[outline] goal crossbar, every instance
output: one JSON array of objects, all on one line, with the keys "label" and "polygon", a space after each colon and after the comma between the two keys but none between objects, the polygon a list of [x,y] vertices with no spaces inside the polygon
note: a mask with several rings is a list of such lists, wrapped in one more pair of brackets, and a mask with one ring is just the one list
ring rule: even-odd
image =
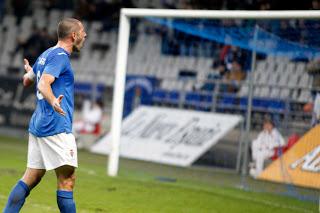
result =
[{"label": "goal crossbar", "polygon": [[222,10],[193,10],[171,9],[139,9],[125,8],[120,11],[127,17],[154,17],[189,18],[195,18],[218,19],[320,19],[320,11],[314,10],[309,10],[305,11],[301,10],[281,11],[282,10],[276,11],[272,11],[268,10],[262,11],[254,11],[234,10],[230,11]]}]

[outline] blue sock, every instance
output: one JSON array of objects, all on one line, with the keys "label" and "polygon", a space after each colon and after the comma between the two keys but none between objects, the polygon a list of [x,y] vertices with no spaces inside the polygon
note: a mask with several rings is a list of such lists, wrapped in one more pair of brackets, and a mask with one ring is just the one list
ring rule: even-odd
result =
[{"label": "blue sock", "polygon": [[73,191],[67,191],[57,190],[57,200],[58,206],[60,210],[61,213],[76,213],[76,208],[75,203],[73,199]]},{"label": "blue sock", "polygon": [[30,191],[28,185],[21,180],[19,180],[12,190],[8,199],[8,201],[3,213],[8,213],[19,212],[25,202],[25,198],[30,194]]}]

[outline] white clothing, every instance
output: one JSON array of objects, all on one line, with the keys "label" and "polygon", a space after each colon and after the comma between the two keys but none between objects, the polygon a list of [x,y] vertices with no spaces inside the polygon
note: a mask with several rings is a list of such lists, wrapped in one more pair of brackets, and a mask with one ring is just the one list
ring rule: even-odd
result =
[{"label": "white clothing", "polygon": [[285,144],[285,142],[282,136],[279,131],[275,128],[273,128],[271,132],[271,133],[263,131],[259,133],[258,138],[254,140],[253,141],[251,145],[252,154],[252,158],[255,164],[256,168],[256,173],[255,177],[258,177],[261,172],[263,171],[264,161],[268,159],[274,155],[274,149],[277,147],[286,145]]},{"label": "white clothing", "polygon": [[102,115],[102,109],[100,108],[91,108],[91,105],[89,100],[85,100],[83,106],[82,112],[83,120],[90,124],[94,126],[96,124],[100,122]]},{"label": "white clothing", "polygon": [[91,108],[91,105],[89,100],[85,100],[83,106],[82,111],[82,115],[83,119],[78,121],[74,122],[73,128],[73,132],[76,138],[78,136],[78,132],[81,130],[85,130],[87,132],[93,132],[95,129],[95,125],[100,122],[102,118],[103,112],[101,108]]},{"label": "white clothing", "polygon": [[77,168],[78,166],[77,152],[77,148],[74,136],[70,133],[62,133],[46,137],[37,137],[31,133],[29,133],[28,153],[27,168],[52,170],[61,166],[65,165],[69,165]]}]

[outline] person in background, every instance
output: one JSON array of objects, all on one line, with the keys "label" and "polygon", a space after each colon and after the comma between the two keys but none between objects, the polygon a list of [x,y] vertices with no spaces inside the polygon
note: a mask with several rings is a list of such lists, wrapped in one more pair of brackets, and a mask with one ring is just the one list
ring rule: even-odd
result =
[{"label": "person in background", "polygon": [[95,129],[97,124],[101,122],[103,114],[103,106],[102,101],[98,100],[93,104],[91,104],[90,100],[86,99],[83,104],[82,109],[82,119],[79,120],[74,122],[73,129],[73,133],[77,141],[78,148],[82,148],[83,144],[84,146],[83,141],[79,140],[79,132],[82,131],[89,133],[93,132]]},{"label": "person in background", "polygon": [[280,147],[285,145],[285,141],[280,133],[275,127],[271,120],[266,120],[263,125],[263,129],[255,140],[253,140],[251,145],[252,159],[253,161],[251,166],[250,173],[254,178],[257,178],[263,170],[265,161],[274,155],[274,151],[276,147]]},{"label": "person in background", "polygon": [[232,63],[231,67],[226,76],[225,80],[226,84],[222,84],[221,87],[221,91],[223,92],[232,93],[236,93],[239,89],[239,88],[238,84],[244,80],[246,75],[244,71],[242,70],[242,66],[240,62],[236,60],[233,60]]}]

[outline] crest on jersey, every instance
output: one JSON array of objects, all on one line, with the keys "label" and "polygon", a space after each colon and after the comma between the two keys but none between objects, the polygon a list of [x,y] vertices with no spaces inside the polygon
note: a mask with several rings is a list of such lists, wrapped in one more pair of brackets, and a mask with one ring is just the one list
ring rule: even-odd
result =
[{"label": "crest on jersey", "polygon": [[72,151],[71,149],[70,152],[71,157],[73,157],[74,153],[73,149]]}]

